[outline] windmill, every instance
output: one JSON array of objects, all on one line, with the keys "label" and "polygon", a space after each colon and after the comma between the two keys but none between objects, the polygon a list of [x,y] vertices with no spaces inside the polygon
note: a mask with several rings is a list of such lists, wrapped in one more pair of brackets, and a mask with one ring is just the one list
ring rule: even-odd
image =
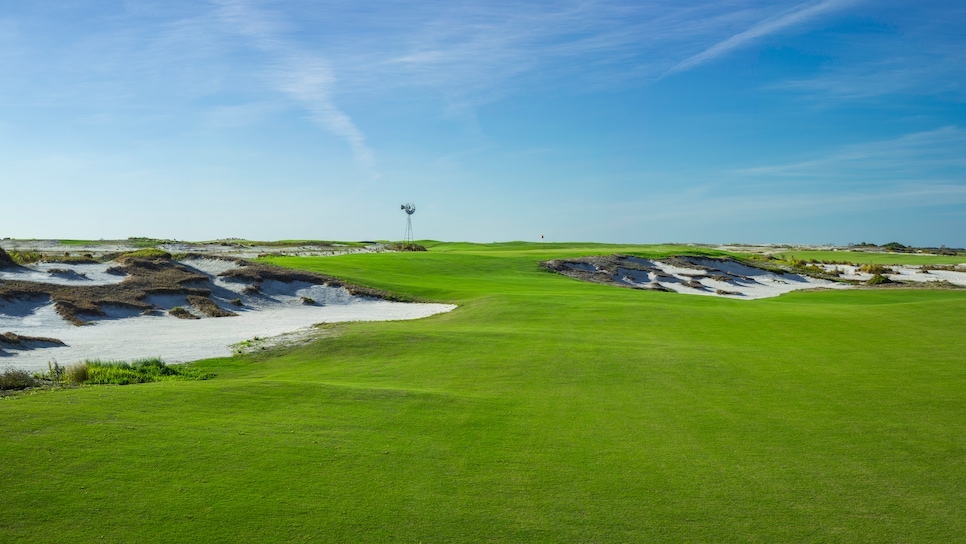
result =
[{"label": "windmill", "polygon": [[400,209],[406,212],[407,216],[407,224],[404,239],[404,244],[413,244],[413,236],[411,219],[416,210],[414,203],[407,203],[401,205]]}]

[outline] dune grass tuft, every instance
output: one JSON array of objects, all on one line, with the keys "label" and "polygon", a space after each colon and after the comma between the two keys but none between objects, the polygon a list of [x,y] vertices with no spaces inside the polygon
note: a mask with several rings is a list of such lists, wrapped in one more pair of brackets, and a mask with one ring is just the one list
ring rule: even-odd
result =
[{"label": "dune grass tuft", "polygon": [[11,367],[6,367],[0,374],[0,390],[20,390],[35,386],[37,381],[30,373],[24,370]]},{"label": "dune grass tuft", "polygon": [[179,306],[176,306],[167,311],[169,314],[180,319],[201,319],[198,317],[191,313],[183,307]]},{"label": "dune grass tuft", "polygon": [[190,295],[186,298],[190,304],[209,317],[225,317],[236,316],[236,313],[222,309],[213,301],[207,297],[196,295]]}]

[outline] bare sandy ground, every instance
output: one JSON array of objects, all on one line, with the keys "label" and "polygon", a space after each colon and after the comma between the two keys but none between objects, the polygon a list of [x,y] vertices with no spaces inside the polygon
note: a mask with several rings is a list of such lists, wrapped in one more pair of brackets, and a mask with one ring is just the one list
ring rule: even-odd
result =
[{"label": "bare sandy ground", "polygon": [[[235,312],[236,316],[213,318],[192,307],[185,295],[154,295],[146,301],[157,307],[157,311],[143,312],[128,308],[107,308],[106,315],[91,317],[90,325],[75,326],[56,313],[53,303],[45,298],[0,300],[0,332],[11,332],[21,336],[54,338],[62,341],[65,346],[28,344],[21,346],[0,343],[0,366],[12,366],[33,371],[47,370],[48,362],[55,361],[63,365],[86,359],[117,360],[158,357],[171,364],[232,354],[231,345],[255,338],[273,337],[322,323],[418,319],[453,310],[455,305],[404,303],[351,295],[344,287],[335,287],[299,281],[285,283],[271,279],[263,281],[256,292],[246,291],[250,284],[217,276],[240,265],[229,260],[191,259],[179,263],[209,277],[212,293],[211,299],[223,308]],[[115,283],[124,279],[107,273],[108,264],[79,264],[57,263],[32,265],[21,269],[0,271],[0,278],[51,282],[60,285],[89,285],[94,282]],[[179,319],[165,312],[177,306],[185,308],[199,319]]]}]

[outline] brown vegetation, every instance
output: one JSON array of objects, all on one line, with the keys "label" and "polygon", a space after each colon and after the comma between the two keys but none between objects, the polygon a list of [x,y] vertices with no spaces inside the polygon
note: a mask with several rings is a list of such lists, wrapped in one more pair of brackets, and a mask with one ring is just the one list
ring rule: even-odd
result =
[{"label": "brown vegetation", "polygon": [[180,319],[201,319],[198,317],[191,313],[184,308],[180,306],[176,306],[168,311],[169,314]]},{"label": "brown vegetation", "polygon": [[254,294],[259,292],[261,283],[266,280],[275,280],[283,283],[302,282],[333,287],[344,287],[351,295],[379,298],[392,301],[406,301],[410,300],[382,290],[348,284],[332,276],[299,270],[289,269],[262,263],[254,263],[242,260],[237,260],[241,267],[224,272],[218,275],[224,278],[250,284],[242,291],[247,294]]},{"label": "brown vegetation", "polygon": [[[143,312],[154,311],[158,308],[146,300],[153,295],[184,295],[194,307],[206,315],[213,317],[224,317],[238,314],[220,308],[212,299],[208,276],[189,269],[173,260],[171,255],[159,250],[150,248],[116,256],[116,265],[108,269],[109,273],[126,276],[120,283],[105,285],[62,285],[15,280],[0,281],[0,299],[43,299],[52,301],[58,314],[76,326],[89,323],[83,318],[105,316],[110,307],[133,309]],[[241,267],[219,274],[224,278],[248,284],[243,290],[246,295],[260,293],[260,284],[266,280],[273,280],[285,283],[300,282],[344,288],[352,295],[371,297],[394,301],[409,300],[385,291],[348,284],[330,276],[226,257],[204,257],[235,261]],[[197,318],[182,307],[181,312],[168,312],[187,319]],[[233,304],[240,307],[243,301],[236,299]],[[202,256],[188,255],[188,259]]]},{"label": "brown vegetation", "polygon": [[127,256],[118,259],[117,271],[128,275],[119,284],[86,286],[60,285],[13,280],[0,283],[0,296],[7,299],[45,297],[54,302],[56,312],[66,320],[76,325],[87,324],[81,316],[105,316],[107,307],[131,308],[143,311],[156,308],[144,300],[151,295],[166,295],[177,294],[207,297],[211,294],[210,290],[192,285],[208,281],[207,276],[190,271],[167,258],[160,257],[154,258]]},{"label": "brown vegetation", "polygon": [[393,243],[388,246],[388,250],[389,249],[393,251],[427,251],[427,247],[413,243]]},{"label": "brown vegetation", "polygon": [[236,313],[222,309],[213,301],[209,298],[196,295],[188,295],[187,299],[190,304],[209,317],[223,317],[236,316]]},{"label": "brown vegetation", "polygon": [[0,334],[0,343],[4,344],[21,346],[28,343],[38,343],[56,345],[65,345],[63,341],[55,338],[44,337],[24,336],[9,332]]}]

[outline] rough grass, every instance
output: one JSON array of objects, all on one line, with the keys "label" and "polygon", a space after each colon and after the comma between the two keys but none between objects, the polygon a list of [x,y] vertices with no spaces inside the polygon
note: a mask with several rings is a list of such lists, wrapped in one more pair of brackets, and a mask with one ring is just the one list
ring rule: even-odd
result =
[{"label": "rough grass", "polygon": [[130,387],[94,387],[15,397],[0,404],[0,520],[0,542],[314,542],[963,542],[966,529],[966,337],[966,292],[930,290],[858,290],[792,294],[772,299],[745,301],[630,290],[577,282],[540,270],[538,261],[604,253],[662,253],[666,248],[582,245],[497,247],[441,244],[427,252],[273,260],[411,297],[461,303],[455,312],[417,321],[343,324],[340,334],[279,354],[270,351],[197,363],[220,377],[206,381],[164,381]]}]

